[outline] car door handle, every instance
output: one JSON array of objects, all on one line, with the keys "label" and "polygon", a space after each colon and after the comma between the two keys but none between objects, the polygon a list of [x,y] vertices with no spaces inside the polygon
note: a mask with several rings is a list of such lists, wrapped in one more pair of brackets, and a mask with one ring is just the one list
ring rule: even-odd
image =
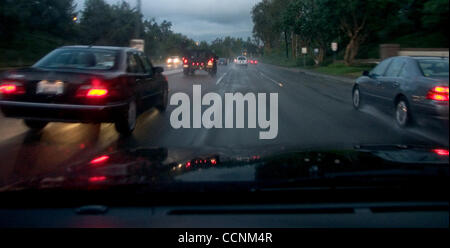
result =
[{"label": "car door handle", "polygon": [[396,80],[393,84],[394,89],[395,88],[399,87],[400,83],[397,81]]}]

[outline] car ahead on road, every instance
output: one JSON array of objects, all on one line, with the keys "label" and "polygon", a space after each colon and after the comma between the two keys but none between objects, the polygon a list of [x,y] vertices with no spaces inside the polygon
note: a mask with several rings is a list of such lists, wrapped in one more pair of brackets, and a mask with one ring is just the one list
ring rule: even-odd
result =
[{"label": "car ahead on road", "polygon": [[24,120],[25,125],[33,129],[42,129],[50,122],[115,123],[115,127],[118,132],[125,135],[131,134],[135,127],[138,115],[151,107],[155,106],[161,111],[165,111],[168,100],[168,85],[167,78],[162,74],[163,68],[153,66],[149,59],[140,51],[130,48],[90,46],[68,46],[54,50],[31,67],[22,69],[5,72],[0,79],[0,107],[6,117],[19,118]]},{"label": "car ahead on road", "polygon": [[167,62],[167,65],[171,66],[180,65],[182,62],[181,58],[178,56],[172,56],[168,58],[166,62]]},{"label": "car ahead on road", "polygon": [[248,62],[247,58],[243,56],[239,56],[238,58],[237,56],[236,63],[235,61],[236,65],[243,66],[247,67],[248,66]]},{"label": "car ahead on road", "polygon": [[228,65],[228,60],[225,58],[219,58],[218,60],[218,64],[221,65]]},{"label": "car ahead on road", "polygon": [[183,71],[184,75],[191,75],[195,74],[195,71],[202,70],[207,72],[213,77],[215,77],[217,73],[217,64],[218,58],[214,53],[209,50],[205,49],[191,49],[193,50],[186,51],[183,57]]},{"label": "car ahead on road", "polygon": [[436,119],[448,124],[449,116],[449,59],[440,57],[417,57],[400,56],[388,58],[379,63],[371,72],[365,71],[361,77],[357,79],[353,89],[353,105],[355,109],[359,109],[363,104],[371,104],[389,111],[393,114],[397,124],[402,127],[412,124],[419,119],[430,120]]}]

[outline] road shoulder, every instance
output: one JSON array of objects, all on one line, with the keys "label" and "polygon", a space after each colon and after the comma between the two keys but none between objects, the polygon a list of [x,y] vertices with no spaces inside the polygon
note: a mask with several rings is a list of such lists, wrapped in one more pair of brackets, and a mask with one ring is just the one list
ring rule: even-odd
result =
[{"label": "road shoulder", "polygon": [[304,74],[309,76],[318,77],[324,78],[330,80],[337,81],[345,83],[352,84],[355,82],[355,79],[348,78],[339,76],[330,75],[312,71],[310,70],[298,68],[292,68],[275,65],[263,63],[265,65],[281,69],[293,72],[300,73]]}]

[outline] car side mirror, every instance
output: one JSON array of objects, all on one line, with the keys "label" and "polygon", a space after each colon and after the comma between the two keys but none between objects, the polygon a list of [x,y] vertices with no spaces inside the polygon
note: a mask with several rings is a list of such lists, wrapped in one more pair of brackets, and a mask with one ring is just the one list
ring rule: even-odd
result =
[{"label": "car side mirror", "polygon": [[164,68],[162,67],[154,67],[153,69],[154,73],[160,73],[164,72]]},{"label": "car side mirror", "polygon": [[369,77],[370,75],[369,71],[363,71],[362,75],[365,76]]}]

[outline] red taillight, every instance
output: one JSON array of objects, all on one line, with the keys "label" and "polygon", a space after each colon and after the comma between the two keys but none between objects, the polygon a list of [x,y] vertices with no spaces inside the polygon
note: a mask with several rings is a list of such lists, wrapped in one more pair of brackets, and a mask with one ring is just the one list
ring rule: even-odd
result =
[{"label": "red taillight", "polygon": [[95,182],[93,183],[97,182],[101,182],[106,181],[107,178],[104,176],[93,176],[95,177],[91,177],[89,178],[89,182]]},{"label": "red taillight", "polygon": [[258,61],[256,60],[253,62],[256,64],[258,64]]},{"label": "red taillight", "polygon": [[21,84],[11,83],[2,83],[4,84],[0,84],[0,94],[21,94],[25,93],[25,89],[24,88]]},{"label": "red taillight", "polygon": [[104,155],[102,156],[101,156],[92,160],[91,160],[90,164],[97,164],[105,162],[108,160],[109,160],[109,156],[105,155]]},{"label": "red taillight", "polygon": [[105,89],[91,88],[93,89],[89,89],[86,95],[88,97],[103,97],[107,95],[109,90]]},{"label": "red taillight", "polygon": [[445,149],[434,149],[433,152],[439,155],[444,156],[449,156],[449,150]]},{"label": "red taillight", "polygon": [[77,97],[98,98],[103,98],[107,96],[108,96],[109,92],[106,86],[105,85],[101,80],[97,79],[93,79],[89,85],[82,85],[78,90],[76,94]]},{"label": "red taillight", "polygon": [[427,99],[438,101],[449,101],[449,87],[447,86],[436,86],[428,92],[427,97]]},{"label": "red taillight", "polygon": [[188,64],[188,60],[187,59],[183,59],[183,63],[186,64]]}]

